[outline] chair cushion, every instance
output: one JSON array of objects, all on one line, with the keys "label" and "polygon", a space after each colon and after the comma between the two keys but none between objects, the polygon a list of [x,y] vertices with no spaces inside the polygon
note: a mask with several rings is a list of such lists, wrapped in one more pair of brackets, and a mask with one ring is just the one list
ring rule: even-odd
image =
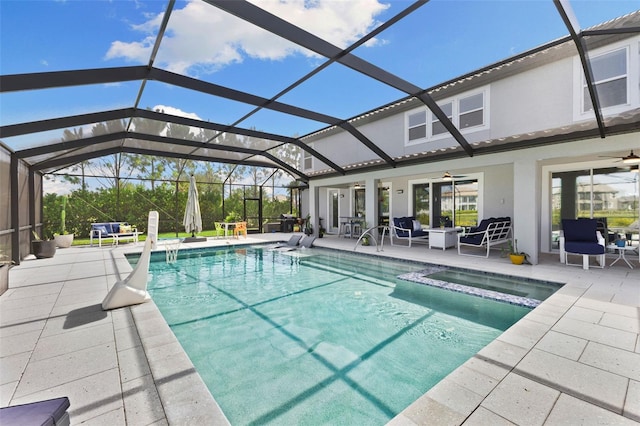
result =
[{"label": "chair cushion", "polygon": [[461,236],[459,241],[462,243],[476,245],[481,245],[483,239],[483,235],[481,234],[477,234],[479,235],[465,236]]},{"label": "chair cushion", "polygon": [[567,242],[584,242],[597,243],[597,221],[594,219],[562,219],[562,227],[566,243]]},{"label": "chair cushion", "polygon": [[400,219],[402,224],[401,227],[404,228],[409,229],[413,229],[413,223],[414,217],[405,217]]},{"label": "chair cushion", "polygon": [[93,231],[100,232],[104,235],[109,233],[105,225],[94,225],[93,227]]},{"label": "chair cushion", "polygon": [[417,237],[428,236],[429,234],[429,232],[427,231],[420,230],[418,231],[412,231],[412,237]]},{"label": "chair cushion", "polygon": [[[407,227],[405,221],[406,223],[407,218],[405,217],[400,217],[396,218],[393,218],[394,226],[398,227],[399,228],[404,228],[411,229],[412,227],[411,225]],[[410,236],[408,231],[403,231],[399,229],[396,228],[395,231],[397,236],[400,237],[406,237]]]},{"label": "chair cushion", "polygon": [[565,251],[570,253],[583,254],[594,255],[603,254],[605,251],[605,247],[596,243],[588,242],[575,242],[565,241]]},{"label": "chair cushion", "polygon": [[419,220],[413,220],[412,223],[412,230],[415,231],[422,231],[422,226]]},{"label": "chair cushion", "polygon": [[477,232],[486,231],[487,227],[495,220],[492,218],[488,219],[483,219],[477,227],[473,228],[472,227],[470,232]]}]

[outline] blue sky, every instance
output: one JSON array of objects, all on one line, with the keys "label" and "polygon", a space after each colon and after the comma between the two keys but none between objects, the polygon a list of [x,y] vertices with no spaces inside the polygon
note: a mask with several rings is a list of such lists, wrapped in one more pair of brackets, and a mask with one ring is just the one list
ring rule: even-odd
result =
[{"label": "blue sky", "polygon": [[[355,50],[356,55],[421,87],[429,87],[568,34],[551,0],[508,0],[494,1],[432,0],[418,11],[383,33],[371,43]],[[0,0],[0,73],[11,74],[138,65],[145,65],[167,2],[156,0]],[[258,30],[198,0],[186,1],[178,0],[154,66],[270,98],[321,63],[323,59]],[[404,0],[316,0],[256,1],[258,5],[344,48],[412,3]],[[0,121],[2,125],[133,106],[140,82],[4,94],[0,95]],[[405,96],[400,92],[364,77],[338,64],[334,64],[294,91],[283,96],[280,101],[341,118],[348,118]],[[162,107],[168,112],[229,124],[254,108],[151,81],[147,86],[139,107]],[[571,4],[582,27],[586,28],[640,8],[639,0],[573,0]],[[322,128],[324,124],[263,111],[238,125],[290,136],[304,134]],[[28,138],[5,141],[14,150],[35,142]],[[43,135],[55,140],[59,134]]]}]

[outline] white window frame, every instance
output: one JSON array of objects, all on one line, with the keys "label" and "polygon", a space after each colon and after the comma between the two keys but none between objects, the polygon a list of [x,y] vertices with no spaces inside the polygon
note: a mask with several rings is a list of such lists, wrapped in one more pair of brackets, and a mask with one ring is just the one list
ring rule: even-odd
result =
[{"label": "white window frame", "polygon": [[[627,102],[624,104],[616,105],[600,109],[603,116],[616,115],[632,109],[640,107],[640,91],[639,87],[640,81],[639,77],[640,67],[640,35],[631,39],[624,40],[593,51],[589,55],[590,58],[594,58],[617,51],[622,49],[626,49],[627,73],[626,71],[627,87]],[[583,111],[584,103],[584,94],[586,86],[586,82],[581,62],[576,55],[573,60],[574,87],[573,98],[573,117],[574,121],[592,120],[594,117],[594,110]]]},{"label": "white window frame", "polygon": [[[308,151],[304,150],[303,149],[302,162],[303,170],[307,171],[308,170],[313,170],[313,156]],[[309,162],[309,166],[307,168],[307,161]],[[308,145],[311,147],[311,144]]]},{"label": "white window frame", "polygon": [[[457,126],[461,131],[465,131],[469,129],[473,129],[477,128],[484,127],[486,123],[486,116],[485,112],[486,110],[485,95],[483,91],[478,93],[470,94],[470,95],[458,98],[457,103],[458,108],[457,121]],[[482,122],[479,124],[463,128],[460,128],[460,117],[464,114],[470,114],[478,111],[482,111]],[[478,95],[482,95],[482,106],[478,108],[471,109],[467,111],[462,112],[460,106],[463,100],[478,96]]]},{"label": "white window frame", "polygon": [[[408,146],[423,143],[428,139],[429,131],[428,127],[429,121],[427,108],[425,107],[414,109],[405,113],[405,145]],[[412,140],[409,139],[410,131],[412,129],[421,126],[425,126],[425,137]],[[420,113],[424,114],[424,123],[420,125],[416,126],[410,126],[410,117]]]},{"label": "white window frame", "polygon": [[[429,113],[430,121],[429,131],[432,138],[437,137],[441,135],[447,135],[450,133],[445,129],[443,133],[434,134],[433,127],[435,123],[442,123],[433,113]],[[453,122],[454,118],[455,102],[450,101],[448,102],[442,102],[437,104],[441,109],[446,105],[451,105],[451,114],[446,116]]]},{"label": "white window frame", "polygon": [[[452,120],[451,120],[455,127],[459,129],[461,134],[468,134],[489,129],[490,117],[489,104],[490,106],[490,86],[485,86],[475,90],[463,93],[454,97],[443,100],[437,103],[441,105],[452,103]],[[477,95],[482,93],[483,97],[482,112],[483,110],[483,122],[482,124],[460,129],[459,125],[460,119],[460,101]],[[448,132],[435,135],[432,132],[432,128],[430,125],[428,137],[428,140],[439,140],[452,137]],[[438,119],[434,114],[430,112],[430,116],[431,122]],[[473,112],[471,111],[467,111],[464,113]]]}]

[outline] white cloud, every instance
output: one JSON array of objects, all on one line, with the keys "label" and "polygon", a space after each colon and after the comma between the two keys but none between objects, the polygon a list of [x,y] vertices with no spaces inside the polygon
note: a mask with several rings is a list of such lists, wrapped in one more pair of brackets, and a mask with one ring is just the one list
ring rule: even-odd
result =
[{"label": "white cloud", "polygon": [[[49,175],[45,175],[45,179],[43,181],[43,190],[44,194],[56,193],[58,195],[67,195],[71,193],[73,189],[74,185],[63,179],[59,176]],[[64,170],[59,173],[64,173]]]},{"label": "white cloud", "polygon": [[[210,73],[230,64],[242,62],[245,56],[266,60],[281,60],[291,55],[300,54],[311,57],[315,54],[243,21],[203,2],[191,0],[184,7],[173,11],[155,63],[174,72],[190,74]],[[389,6],[375,0],[252,0],[260,7],[340,47],[347,47],[379,24],[374,18]],[[144,63],[148,61],[157,30],[162,20],[162,13],[132,28],[146,35],[140,40],[131,42],[113,41],[105,59],[123,58],[131,62]],[[373,39],[366,46],[376,45]]]},{"label": "white cloud", "polygon": [[191,113],[183,111],[181,109],[169,106],[163,105],[157,105],[152,108],[153,111],[161,111],[167,114],[188,118],[199,120],[202,119],[195,113]]},{"label": "white cloud", "polygon": [[[160,111],[167,114],[182,117],[199,120],[203,120],[195,113],[186,112],[178,108],[170,106],[162,105],[157,105],[152,108],[153,111]],[[196,134],[201,130],[195,127],[189,127],[191,133]],[[166,136],[166,129],[161,132],[161,136]]]}]

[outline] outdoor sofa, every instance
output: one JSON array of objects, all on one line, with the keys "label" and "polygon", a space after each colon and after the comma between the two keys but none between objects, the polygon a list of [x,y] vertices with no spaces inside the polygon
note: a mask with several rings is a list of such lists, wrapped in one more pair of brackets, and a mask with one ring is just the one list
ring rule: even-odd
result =
[{"label": "outdoor sofa", "polygon": [[491,247],[502,244],[507,243],[512,240],[512,226],[510,217],[492,217],[487,219],[483,219],[477,227],[470,228],[469,232],[462,234],[458,234],[458,255],[476,255],[469,252],[463,253],[461,249],[464,246],[486,249],[485,257],[489,256]]},{"label": "outdoor sofa", "polygon": [[100,223],[91,223],[90,240],[90,245],[93,246],[94,239],[98,240],[98,245],[101,247],[103,239],[112,239],[112,245],[118,245],[120,240],[128,240],[137,243],[140,232],[134,227],[125,222],[104,222]]}]

